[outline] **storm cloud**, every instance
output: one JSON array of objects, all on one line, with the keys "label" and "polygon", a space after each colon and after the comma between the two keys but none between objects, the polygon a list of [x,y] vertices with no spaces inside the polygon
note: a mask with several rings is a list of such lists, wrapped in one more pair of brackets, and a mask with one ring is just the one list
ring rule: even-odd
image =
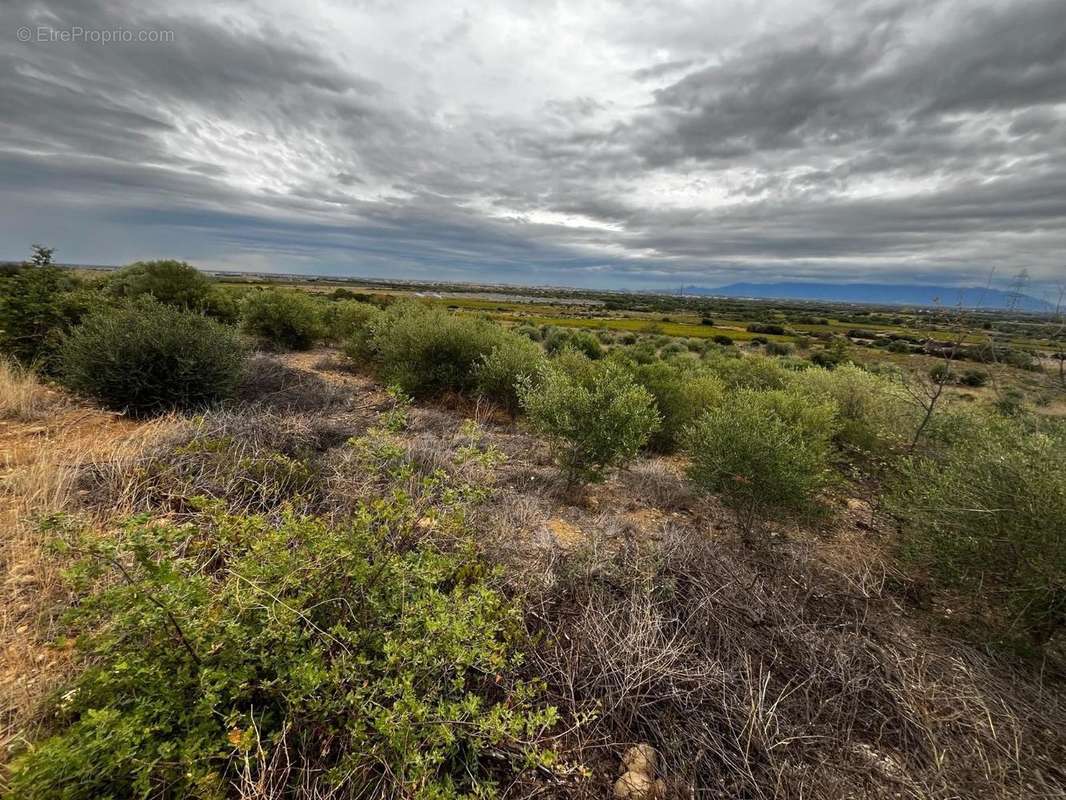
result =
[{"label": "storm cloud", "polygon": [[915,0],[686,3],[352,3],[279,0],[165,3],[98,0],[6,0],[0,11],[0,258],[20,258],[34,240],[54,244],[62,261],[121,264],[138,258],[179,257],[214,268],[597,286],[655,287],[793,278],[881,281],[1006,282],[1025,269],[1037,294],[1066,280],[1066,5],[1060,0]]}]

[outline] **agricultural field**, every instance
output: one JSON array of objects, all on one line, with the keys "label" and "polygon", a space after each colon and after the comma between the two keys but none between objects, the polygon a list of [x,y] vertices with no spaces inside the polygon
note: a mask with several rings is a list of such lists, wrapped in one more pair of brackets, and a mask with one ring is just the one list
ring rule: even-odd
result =
[{"label": "agricultural field", "polygon": [[1066,330],[1061,317],[985,310],[886,308],[574,291],[207,275],[179,261],[138,263],[114,272],[60,270],[39,250],[34,261],[0,272],[0,445],[3,594],[1,690],[2,796],[30,800],[113,798],[633,798],[1048,798],[1066,795]]}]

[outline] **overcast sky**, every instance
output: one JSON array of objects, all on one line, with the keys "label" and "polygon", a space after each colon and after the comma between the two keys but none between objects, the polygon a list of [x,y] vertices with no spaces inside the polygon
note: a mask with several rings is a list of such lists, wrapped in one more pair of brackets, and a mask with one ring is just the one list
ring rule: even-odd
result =
[{"label": "overcast sky", "polygon": [[0,258],[24,257],[35,240],[54,245],[61,261],[114,264],[170,256],[215,268],[599,286],[652,287],[793,279],[983,284],[993,268],[1001,284],[1026,268],[1035,294],[1066,278],[1066,0],[953,1],[761,0],[440,3],[387,0],[136,0],[0,0]]}]

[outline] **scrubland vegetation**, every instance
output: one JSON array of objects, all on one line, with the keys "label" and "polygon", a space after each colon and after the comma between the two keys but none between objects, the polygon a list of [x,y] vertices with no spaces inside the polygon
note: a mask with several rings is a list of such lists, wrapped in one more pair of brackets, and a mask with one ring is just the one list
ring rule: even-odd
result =
[{"label": "scrubland vegetation", "polygon": [[0,276],[0,441],[5,449],[4,642],[4,794],[16,798],[603,797],[610,793],[623,751],[640,742],[655,747],[661,784],[642,784],[640,798],[741,797],[1052,797],[1066,793],[1066,434],[1055,375],[1006,358],[960,369],[954,351],[919,354],[832,338],[815,347],[791,326],[829,327],[822,316],[768,317],[714,333],[733,308],[695,310],[700,335],[671,336],[662,315],[629,329],[590,329],[541,321],[541,309],[518,321],[417,299],[221,285],[179,261],[145,262],[93,281],[59,271],[41,247],[32,263]]}]

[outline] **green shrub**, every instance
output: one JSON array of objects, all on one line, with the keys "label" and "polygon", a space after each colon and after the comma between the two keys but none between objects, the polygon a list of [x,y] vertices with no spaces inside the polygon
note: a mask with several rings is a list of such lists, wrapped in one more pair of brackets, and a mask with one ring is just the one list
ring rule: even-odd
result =
[{"label": "green shrub", "polygon": [[545,350],[551,355],[555,355],[566,349],[574,350],[592,359],[597,359],[602,357],[604,353],[602,345],[595,335],[587,331],[577,331],[555,328],[544,339]]},{"label": "green shrub", "polygon": [[730,346],[734,344],[734,340],[730,336],[722,334],[717,334],[711,339],[715,343],[724,346]]},{"label": "green shrub", "polygon": [[154,414],[172,408],[196,408],[231,396],[239,381],[244,353],[236,331],[202,315],[165,306],[150,299],[93,313],[67,337],[59,353],[61,378],[66,385],[111,407],[139,416]]},{"label": "green shrub", "polygon": [[707,412],[685,432],[685,451],[692,460],[688,475],[702,489],[719,494],[727,504],[738,510],[749,527],[760,516],[770,509],[806,510],[811,508],[814,497],[829,481],[829,444],[835,428],[835,406],[830,402],[814,402],[796,392],[776,391],[741,391]]},{"label": "green shrub", "polygon": [[266,289],[250,293],[244,299],[242,306],[242,324],[246,332],[273,346],[297,350],[308,350],[326,334],[322,306],[306,292]]},{"label": "green shrub", "polygon": [[476,387],[477,368],[496,347],[513,336],[498,325],[488,320],[452,314],[440,308],[404,303],[392,307],[370,324],[370,337],[366,345],[367,356],[376,360],[386,382],[397,384],[406,392],[416,396],[425,396],[448,390],[466,391]]},{"label": "green shrub", "polygon": [[782,325],[770,323],[752,323],[747,326],[747,332],[771,335],[786,335],[788,332]]},{"label": "green shrub", "polygon": [[346,342],[350,341],[380,315],[381,311],[378,307],[369,303],[352,300],[338,300],[327,305],[323,313],[323,322],[326,333],[326,337],[335,342]]},{"label": "green shrub", "polygon": [[788,356],[792,354],[794,349],[792,345],[786,342],[781,342],[771,341],[766,344],[766,354],[773,356]]},{"label": "green shrub", "polygon": [[839,426],[835,438],[837,442],[871,453],[894,449],[910,441],[917,423],[914,407],[908,400],[899,382],[873,374],[853,365],[845,365],[835,370],[813,367],[804,370],[795,377],[793,385],[798,392],[820,402],[831,401],[836,405]]},{"label": "green shrub", "polygon": [[959,378],[959,382],[963,385],[976,388],[984,386],[989,382],[989,376],[987,371],[978,369],[969,369],[964,371]]},{"label": "green shrub", "polygon": [[738,354],[734,357],[709,352],[703,361],[710,370],[721,378],[730,389],[751,389],[755,390],[780,389],[788,385],[792,374],[777,359],[758,355],[742,356]]},{"label": "green shrub", "polygon": [[955,382],[956,376],[950,365],[943,363],[938,363],[929,369],[929,377],[936,383],[946,384]]},{"label": "green shrub", "polygon": [[521,405],[528,414],[534,428],[549,438],[561,468],[570,483],[601,481],[610,468],[619,466],[632,459],[660,424],[652,395],[633,381],[624,367],[612,361],[593,362],[574,353],[571,358],[561,357],[558,361],[542,369],[538,381],[524,383],[519,392]]},{"label": "green shrub", "polygon": [[523,766],[550,763],[551,754],[529,744],[556,720],[555,710],[536,704],[536,687],[515,679],[522,624],[519,610],[492,587],[472,548],[450,555],[425,544],[412,546],[415,515],[409,501],[396,500],[361,509],[352,522],[335,527],[314,518],[289,516],[276,526],[259,517],[235,517],[211,512],[211,524],[178,527],[135,518],[120,532],[96,539],[67,535],[60,544],[82,557],[72,571],[83,599],[67,622],[86,656],[87,667],[58,699],[51,735],[17,758],[10,771],[11,796],[29,800],[93,800],[106,797],[220,798],[234,796],[248,760],[264,771],[255,774],[281,796],[294,797],[310,784],[325,797],[404,796],[437,800],[493,796],[494,778],[517,774]]},{"label": "green shrub", "polygon": [[1045,644],[1066,622],[1066,427],[1033,430],[1026,422],[973,410],[942,414],[933,435],[938,446],[931,455],[907,459],[900,471],[900,479],[889,493],[888,506],[903,522],[904,556],[925,567],[946,584],[966,593],[979,611],[988,605],[992,630],[1003,638]]},{"label": "green shrub", "polygon": [[48,372],[54,368],[56,355],[64,333],[77,323],[86,310],[75,291],[79,285],[69,274],[52,265],[36,266],[25,265],[5,273],[0,273],[0,351],[8,353],[24,365],[38,365]]},{"label": "green shrub", "polygon": [[660,355],[663,359],[669,359],[687,353],[688,349],[682,342],[674,341],[661,348]]},{"label": "green shrub", "polygon": [[529,324],[522,324],[517,326],[514,330],[515,333],[537,342],[541,341],[543,337],[541,330],[534,326]]},{"label": "green shrub", "polygon": [[107,281],[107,291],[118,298],[130,300],[149,296],[160,303],[187,310],[203,311],[213,290],[211,278],[185,262],[174,260],[135,262],[113,274]]},{"label": "green shrub", "polygon": [[721,403],[725,395],[725,385],[718,377],[704,370],[679,364],[656,363],[633,366],[632,373],[635,381],[652,395],[661,418],[661,426],[649,439],[649,448],[666,453],[672,452],[678,447],[683,429],[710,408]]},{"label": "green shrub", "polygon": [[512,413],[516,412],[519,407],[518,387],[523,383],[533,380],[538,373],[544,360],[543,352],[537,343],[517,335],[506,335],[492,350],[489,354],[483,356],[476,368],[476,383],[478,391],[483,395],[499,403]]}]

